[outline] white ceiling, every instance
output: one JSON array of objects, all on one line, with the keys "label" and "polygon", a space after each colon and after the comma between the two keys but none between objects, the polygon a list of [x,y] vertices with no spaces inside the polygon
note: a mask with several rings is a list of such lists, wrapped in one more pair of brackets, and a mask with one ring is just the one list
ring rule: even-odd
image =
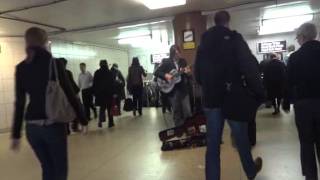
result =
[{"label": "white ceiling", "polygon": [[[63,28],[69,30],[73,30],[97,26],[110,27],[108,28],[99,28],[94,31],[90,30],[64,33],[52,37],[70,41],[80,41],[101,44],[116,45],[115,37],[122,32],[116,28],[109,28],[119,24],[146,20],[156,18],[167,17],[184,12],[197,11],[208,11],[221,8],[225,8],[247,3],[260,1],[262,0],[187,0],[187,5],[183,6],[156,10],[150,10],[135,0],[68,0],[48,6],[41,7],[5,14],[1,14],[3,11],[56,1],[57,0],[0,0],[0,15],[8,17],[16,17]],[[240,11],[233,16],[234,25],[241,32],[251,33],[256,32],[255,28],[257,24],[260,14],[259,9],[252,9],[254,10]],[[0,36],[22,35],[27,28],[34,26],[33,24],[1,19],[0,17]],[[166,28],[170,29],[171,26],[164,22],[163,24],[144,27],[142,28]],[[57,29],[45,27],[50,32],[57,31]],[[320,2],[320,0],[310,0],[316,2]],[[287,2],[292,0],[283,0]]]}]

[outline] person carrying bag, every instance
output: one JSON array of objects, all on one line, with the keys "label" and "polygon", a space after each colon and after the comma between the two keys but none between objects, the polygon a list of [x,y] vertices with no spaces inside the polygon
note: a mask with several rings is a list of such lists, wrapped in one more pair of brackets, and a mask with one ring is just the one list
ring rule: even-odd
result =
[{"label": "person carrying bag", "polygon": [[[25,37],[27,58],[16,66],[15,83],[15,107],[11,138],[11,150],[16,151],[20,150],[21,140],[21,135],[24,119],[26,123],[26,136],[29,143],[41,165],[42,169],[42,179],[45,180],[57,179],[62,180],[67,180],[68,176],[68,161],[67,124],[77,117],[81,124],[86,127],[88,123],[79,100],[76,95],[71,86],[70,81],[66,75],[62,63],[53,59],[52,55],[47,49],[48,36],[45,30],[36,27],[32,27],[26,31]],[[27,96],[29,97],[27,108],[25,108]]]}]

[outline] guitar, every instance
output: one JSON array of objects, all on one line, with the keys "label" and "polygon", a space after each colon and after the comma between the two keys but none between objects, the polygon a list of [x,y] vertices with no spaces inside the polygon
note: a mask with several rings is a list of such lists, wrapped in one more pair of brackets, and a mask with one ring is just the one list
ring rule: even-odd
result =
[{"label": "guitar", "polygon": [[166,94],[171,92],[174,88],[176,84],[180,83],[182,79],[181,78],[181,73],[177,71],[179,70],[174,69],[168,74],[170,74],[174,77],[170,80],[164,80],[160,78],[157,78],[157,83],[160,89],[163,93],[167,93]]}]

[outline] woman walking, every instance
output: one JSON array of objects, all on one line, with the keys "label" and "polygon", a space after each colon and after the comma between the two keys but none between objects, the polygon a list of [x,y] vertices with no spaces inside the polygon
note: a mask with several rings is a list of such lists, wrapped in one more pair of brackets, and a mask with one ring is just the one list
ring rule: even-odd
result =
[{"label": "woman walking", "polygon": [[[46,112],[46,91],[49,79],[49,65],[51,61],[55,61],[57,70],[58,78],[66,96],[69,101],[82,125],[86,126],[88,122],[81,108],[80,102],[73,90],[70,81],[66,75],[61,62],[53,59],[51,54],[46,48],[48,38],[46,32],[42,29],[33,27],[27,30],[25,35],[27,58],[16,67],[16,77],[15,81],[16,85],[16,94],[14,120],[12,130],[12,139],[11,150],[19,150],[20,145],[21,131],[24,118],[26,122],[26,133],[27,139],[37,157],[40,162],[42,169],[42,180],[67,180],[68,170],[67,143],[67,125],[64,123],[57,123],[49,119]],[[26,95],[29,95],[29,103],[25,112]]]},{"label": "woman walking", "polygon": [[134,57],[132,61],[132,64],[129,69],[129,72],[127,80],[127,86],[129,93],[133,95],[133,99],[134,107],[133,115],[136,116],[137,109],[140,116],[142,115],[142,105],[143,85],[143,77],[146,77],[146,73],[143,67],[140,65],[139,60],[137,57]]}]

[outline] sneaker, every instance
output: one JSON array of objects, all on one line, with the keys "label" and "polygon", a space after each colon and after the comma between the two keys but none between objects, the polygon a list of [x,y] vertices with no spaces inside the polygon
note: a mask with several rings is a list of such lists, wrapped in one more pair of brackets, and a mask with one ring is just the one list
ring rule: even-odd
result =
[{"label": "sneaker", "polygon": [[261,157],[257,157],[259,158],[256,158],[255,163],[256,171],[256,175],[253,177],[248,179],[250,180],[254,180],[257,175],[259,174],[262,169],[263,163],[263,161]]}]

